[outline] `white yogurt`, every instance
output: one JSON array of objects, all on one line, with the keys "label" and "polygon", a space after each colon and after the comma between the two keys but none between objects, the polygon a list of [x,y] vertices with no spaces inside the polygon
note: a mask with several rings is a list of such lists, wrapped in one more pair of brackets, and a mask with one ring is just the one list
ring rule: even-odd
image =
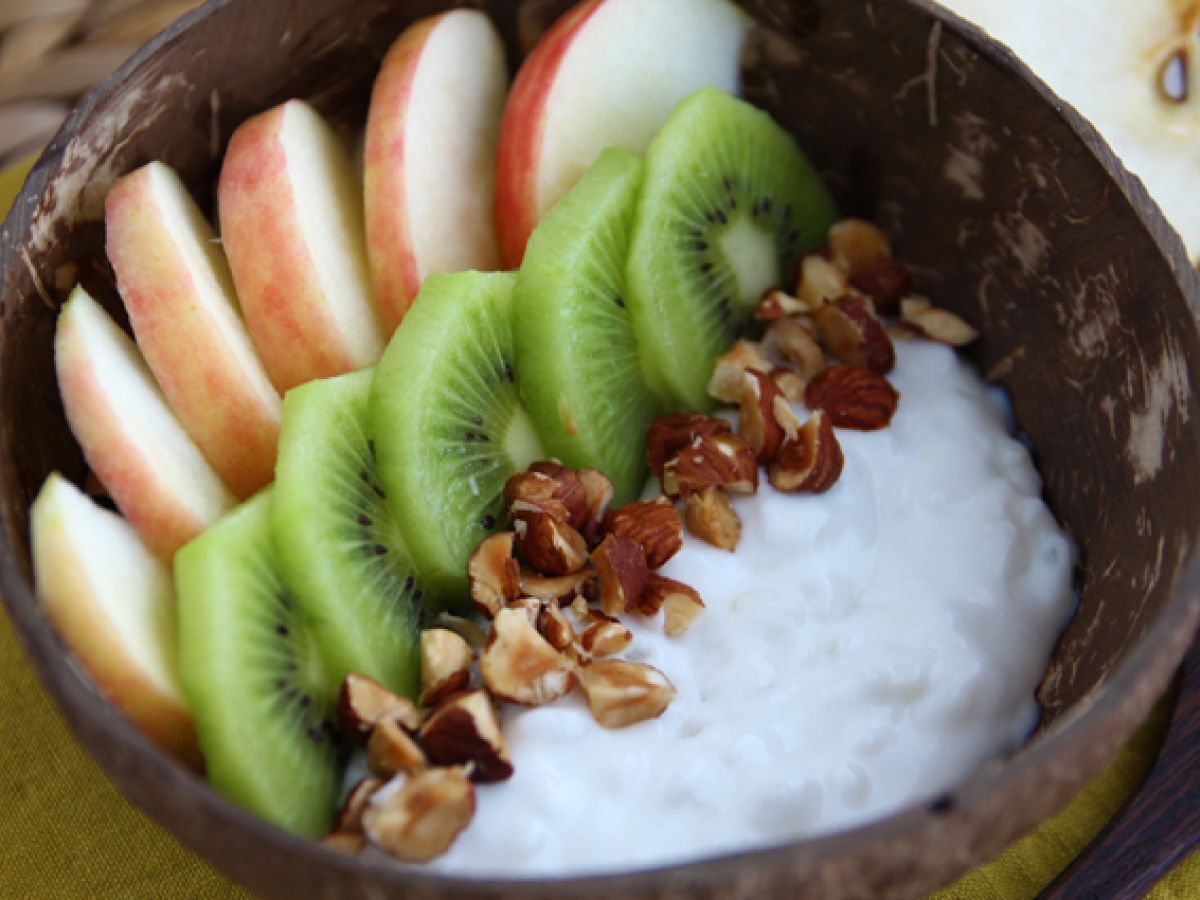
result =
[{"label": "white yogurt", "polygon": [[1073,602],[1073,547],[1040,499],[1040,480],[1024,447],[1009,435],[1004,408],[954,352],[929,342],[898,345],[893,382],[903,396],[892,426],[875,434],[838,430],[846,460],[841,480],[823,496],[786,496],[763,484],[755,497],[734,499],[744,530],[737,553],[727,554],[687,535],[683,549],[662,571],[699,589],[708,608],[685,635],[667,639],[659,621],[628,620],[636,636],[628,658],[647,662],[667,673],[679,694],[661,718],[614,732],[598,727],[577,694],[541,709],[505,709],[504,730],[516,771],[510,782],[478,788],[476,819],[431,869],[468,875],[545,876],[631,869],[781,842],[862,824],[951,788],[982,762],[1017,746],[1036,722],[1034,691]]}]

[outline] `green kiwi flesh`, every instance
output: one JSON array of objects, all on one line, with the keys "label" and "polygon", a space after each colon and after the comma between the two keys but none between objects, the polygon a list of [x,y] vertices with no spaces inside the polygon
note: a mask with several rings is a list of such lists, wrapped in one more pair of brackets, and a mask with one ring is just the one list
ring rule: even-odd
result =
[{"label": "green kiwi flesh", "polygon": [[792,258],[821,244],[838,214],[829,193],[794,141],[765,113],[714,88],[704,88],[683,99],[649,147],[628,265],[628,305],[639,343],[648,384],[666,409],[705,410],[714,404],[705,391],[716,357],[743,332],[764,290],[779,284]]},{"label": "green kiwi flesh", "polygon": [[372,369],[294,387],[285,397],[271,512],[272,535],[282,578],[313,624],[313,636],[330,672],[339,680],[350,670],[370,676],[397,692],[415,697],[419,690],[419,633],[423,619],[423,592],[375,471],[375,447],[367,428]]},{"label": "green kiwi flesh", "polygon": [[616,504],[631,502],[640,494],[646,473],[642,450],[645,433],[654,414],[654,403],[646,385],[625,298],[625,269],[633,217],[643,169],[640,157],[621,149],[606,150],[567,195],[548,211],[530,236],[514,293],[514,330],[519,390],[549,454],[575,470],[588,465],[606,473],[614,483]]},{"label": "green kiwi flesh", "polygon": [[482,538],[504,524],[503,489],[506,479],[546,454],[516,388],[512,304],[514,274],[466,272],[428,277],[377,366],[370,395],[370,423],[377,450],[377,471],[415,566],[440,605],[463,611],[471,609],[466,572],[468,557]]},{"label": "green kiwi flesh", "polygon": [[297,834],[316,836],[328,830],[337,797],[344,754],[336,722],[335,696],[338,686],[324,666],[313,642],[310,623],[281,580],[273,554],[270,525],[270,488],[228,513],[220,522],[179,550],[174,564],[179,607],[179,666],[184,692],[191,709],[210,781],[217,791],[249,811]]}]

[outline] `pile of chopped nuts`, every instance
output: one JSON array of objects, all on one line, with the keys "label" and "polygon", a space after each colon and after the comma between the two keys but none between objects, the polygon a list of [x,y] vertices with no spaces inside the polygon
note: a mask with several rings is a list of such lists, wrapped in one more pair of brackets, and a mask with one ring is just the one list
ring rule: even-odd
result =
[{"label": "pile of chopped nuts", "polygon": [[[848,218],[830,228],[826,253],[805,255],[793,266],[794,295],[775,288],[764,293],[754,316],[767,325],[762,341],[739,340],[717,361],[707,390],[716,400],[739,407],[737,434],[723,418],[683,412],[659,418],[650,426],[645,457],[667,497],[687,502],[684,519],[690,532],[713,545],[733,552],[740,538],[741,524],[727,495],[755,494],[762,465],[773,488],[786,493],[819,493],[830,489],[840,476],[845,461],[833,428],[870,431],[887,427],[897,408],[900,395],[885,377],[895,363],[893,339],[926,337],[958,348],[974,340],[979,334],[959,317],[910,292],[913,274],[893,257],[886,236],[872,223]],[[804,403],[813,413],[802,425],[791,410],[791,402]],[[888,324],[883,319],[899,314],[899,321]]]},{"label": "pile of chopped nuts", "polygon": [[[870,431],[889,425],[900,398],[885,376],[896,362],[892,340],[923,336],[958,348],[979,336],[967,322],[911,293],[912,273],[893,258],[887,239],[875,225],[849,218],[830,228],[827,252],[805,256],[794,266],[795,295],[774,288],[763,295],[755,317],[768,324],[762,341],[739,340],[717,360],[708,389],[713,398],[739,407],[737,432],[721,417],[679,412],[655,419],[647,434],[644,459],[661,484],[663,496],[610,510],[614,484],[598,469],[571,470],[554,461],[538,462],[509,479],[503,492],[511,528],[482,539],[467,563],[471,600],[489,627],[443,613],[439,627],[421,632],[421,693],[417,704],[360,674],[347,675],[340,696],[341,723],[348,736],[365,747],[371,775],[351,789],[324,844],[356,854],[368,841],[407,862],[425,862],[445,852],[474,816],[474,784],[506,780],[514,773],[494,703],[543,706],[579,687],[596,722],[607,728],[620,728],[661,715],[676,694],[667,676],[650,665],[613,658],[630,648],[634,635],[617,617],[662,615],[665,634],[681,635],[705,608],[696,590],[656,572],[681,549],[683,522],[697,537],[732,553],[741,538],[741,523],[728,496],[756,494],[762,465],[773,488],[786,493],[823,493],[837,482],[845,462],[834,427]],[[813,412],[802,424],[789,403],[802,402]],[[376,798],[389,778],[402,777]]]},{"label": "pile of chopped nuts", "polygon": [[[340,696],[341,723],[350,738],[365,746],[371,773],[350,791],[325,844],[355,854],[368,842],[405,861],[422,862],[444,853],[474,816],[474,783],[507,780],[513,772],[494,703],[501,701],[532,707],[549,703],[579,687],[596,722],[607,728],[621,728],[662,714],[676,694],[665,674],[649,665],[613,658],[630,647],[634,635],[617,617],[623,614],[651,616],[662,610],[666,634],[681,635],[705,607],[696,590],[655,572],[682,547],[682,524],[673,503],[665,497],[609,509],[615,490],[606,475],[592,468],[577,472],[547,460],[513,476],[505,486],[505,500],[512,529],[486,536],[467,562],[471,599],[490,629],[449,615],[421,634],[421,692],[418,704],[392,693],[376,681],[359,674],[347,675]],[[404,779],[372,802],[388,779]]]}]

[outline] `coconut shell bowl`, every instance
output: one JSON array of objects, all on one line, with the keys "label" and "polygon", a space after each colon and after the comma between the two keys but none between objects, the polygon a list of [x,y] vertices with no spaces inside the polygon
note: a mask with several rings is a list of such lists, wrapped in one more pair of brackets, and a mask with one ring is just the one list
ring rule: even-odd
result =
[{"label": "coconut shell bowl", "polygon": [[[130,800],[227,875],[266,897],[534,897],[919,896],[985,860],[1058,810],[1109,761],[1162,693],[1187,650],[1200,613],[1200,402],[1192,390],[1200,381],[1200,282],[1177,235],[1092,128],[998,44],[927,0],[743,0],[756,23],[743,52],[743,92],[795,135],[832,187],[843,212],[879,221],[931,296],[978,327],[983,337],[968,351],[977,368],[1011,395],[1017,421],[1035,449],[1048,503],[1080,547],[1078,611],[1060,640],[1038,693],[1044,714],[1037,732],[1017,753],[986,765],[939,801],[845,833],[649,871],[543,882],[483,882],[451,878],[350,858],[274,828],[224,801],[199,776],[157,750],[105,700],[44,619],[32,588],[28,509],[43,480],[53,469],[82,484],[87,467],[67,427],[55,383],[52,348],[56,311],[78,281],[124,322],[104,251],[103,201],[114,179],[155,158],[173,165],[202,204],[210,206],[225,143],[242,120],[293,96],[303,97],[344,127],[362,124],[373,77],[388,46],[407,24],[456,4],[434,0],[213,0],[149,43],[75,110],[36,166],[0,236],[0,511],[0,588],[29,656],[76,736]],[[566,3],[480,0],[504,34],[512,67]]]}]

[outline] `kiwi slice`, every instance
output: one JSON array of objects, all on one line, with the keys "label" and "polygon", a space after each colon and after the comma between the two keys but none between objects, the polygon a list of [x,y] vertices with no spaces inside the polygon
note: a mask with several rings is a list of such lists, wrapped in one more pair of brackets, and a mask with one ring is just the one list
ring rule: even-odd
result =
[{"label": "kiwi slice", "polygon": [[628,306],[639,341],[647,382],[667,409],[703,410],[713,406],[706,388],[716,357],[743,332],[764,290],[779,284],[788,264],[800,253],[822,245],[837,213],[830,195],[796,144],[767,114],[714,88],[703,88],[681,101],[647,150],[645,175],[635,221],[628,268]]},{"label": "kiwi slice", "polygon": [[273,553],[270,523],[270,488],[229,513],[213,527],[181,549],[174,560],[179,609],[179,669],[185,695],[193,714],[199,743],[213,787],[241,807],[295,833],[316,836],[328,830],[337,797],[344,754],[336,722],[335,694],[338,686],[324,666],[314,644],[310,622],[281,581]]},{"label": "kiwi slice", "polygon": [[637,498],[645,478],[642,444],[655,407],[645,382],[625,298],[625,267],[634,212],[643,169],[640,157],[621,149],[605,150],[570,192],[546,213],[530,237],[514,291],[514,337],[520,394],[549,453],[573,469],[589,465],[606,473],[614,483],[618,505]]},{"label": "kiwi slice", "polygon": [[349,670],[369,675],[395,691],[414,697],[419,690],[419,631],[422,625],[423,586],[419,582],[375,471],[375,447],[367,428],[371,369],[295,387],[285,396],[271,512],[273,540],[282,578],[315,627],[313,636],[332,675],[339,681]]},{"label": "kiwi slice", "polygon": [[514,274],[468,272],[428,277],[377,366],[370,396],[370,423],[377,449],[377,471],[415,566],[440,605],[470,610],[466,569],[468,557],[483,537],[503,524],[503,488],[507,478],[545,455],[540,439],[518,395],[513,340],[512,294]]}]

